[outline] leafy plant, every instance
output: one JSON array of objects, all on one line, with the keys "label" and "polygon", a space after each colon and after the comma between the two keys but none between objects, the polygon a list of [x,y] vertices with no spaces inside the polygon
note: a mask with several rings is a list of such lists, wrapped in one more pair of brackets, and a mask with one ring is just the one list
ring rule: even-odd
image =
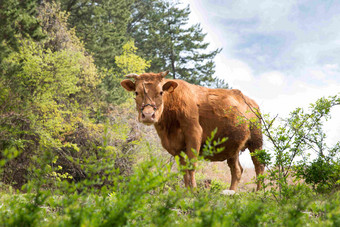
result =
[{"label": "leafy plant", "polygon": [[[289,194],[289,188],[288,179],[292,176],[301,176],[308,183],[318,184],[319,183],[332,182],[334,187],[338,179],[333,177],[331,173],[333,171],[337,172],[339,163],[329,161],[339,152],[339,147],[338,143],[334,148],[328,149],[324,141],[326,135],[322,129],[323,121],[328,119],[332,107],[340,104],[340,100],[338,96],[318,99],[315,104],[311,104],[309,112],[305,113],[303,109],[298,108],[292,112],[288,118],[282,120],[278,126],[273,126],[276,118],[269,120],[266,117],[256,113],[262,123],[263,127],[264,133],[272,144],[272,152],[261,150],[254,154],[269,167],[267,169],[270,187],[272,187],[271,191],[276,197],[276,187],[278,187],[278,199],[282,200],[285,196]],[[313,151],[317,153],[319,158],[310,165],[308,163],[309,154]],[[313,175],[323,175],[324,179],[330,180],[325,180],[313,178]],[[298,157],[303,158],[299,165],[295,162]],[[331,155],[328,158],[324,159],[324,153],[328,153]],[[297,175],[292,171],[297,170]],[[328,160],[327,164],[323,161]]]},{"label": "leafy plant", "polygon": [[128,74],[132,72],[139,74],[144,73],[150,66],[150,61],[147,61],[137,55],[137,49],[132,40],[124,44],[122,48],[122,54],[115,57],[115,61],[117,66],[115,69],[110,69],[108,70],[104,68],[102,69],[104,75],[103,82],[101,85],[103,94],[104,92],[106,102],[112,105],[118,105],[127,102],[133,98],[130,93],[125,92],[120,83],[125,77]]}]

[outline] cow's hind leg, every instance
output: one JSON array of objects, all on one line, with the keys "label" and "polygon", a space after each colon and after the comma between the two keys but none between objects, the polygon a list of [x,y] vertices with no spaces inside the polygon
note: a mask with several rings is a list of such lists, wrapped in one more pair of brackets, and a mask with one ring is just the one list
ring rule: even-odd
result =
[{"label": "cow's hind leg", "polygon": [[232,190],[236,191],[239,181],[240,183],[241,176],[243,172],[243,169],[241,165],[240,166],[239,157],[239,153],[236,153],[238,154],[231,158],[228,158],[227,161],[229,168],[230,166],[231,174],[231,183],[230,190]]},{"label": "cow's hind leg", "polygon": [[[256,157],[252,155],[251,157],[254,165],[256,174],[256,175],[257,180],[259,175],[263,175],[265,169],[265,165],[260,162]],[[261,189],[262,185],[261,187],[261,182],[258,181],[257,184],[257,191]],[[254,153],[256,149],[251,147],[252,148],[249,148],[250,153],[252,154]]]},{"label": "cow's hind leg", "polygon": [[[260,128],[255,126],[251,128],[251,140],[247,142],[247,147],[250,152],[250,154],[254,154],[256,150],[260,150],[262,149],[263,141],[262,133]],[[252,155],[251,157],[255,168],[256,176],[257,180],[259,175],[263,175],[265,169],[265,165],[260,162],[259,161],[256,157]],[[257,190],[260,190],[261,188],[261,184],[258,180],[257,182]]]}]

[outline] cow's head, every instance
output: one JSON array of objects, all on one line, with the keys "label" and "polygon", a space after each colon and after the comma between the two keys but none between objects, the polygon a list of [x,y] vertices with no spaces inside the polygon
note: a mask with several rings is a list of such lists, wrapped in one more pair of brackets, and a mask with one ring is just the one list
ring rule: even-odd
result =
[{"label": "cow's head", "polygon": [[163,78],[170,72],[166,71],[157,74],[153,73],[147,73],[139,75],[135,74],[130,74],[125,77],[130,78],[134,78],[135,82],[128,79],[122,81],[121,84],[127,91],[135,92],[136,105],[138,112],[138,120],[143,123],[149,125],[157,123],[161,116],[164,108],[164,99],[169,93],[173,92],[178,85],[175,81],[171,80],[167,80]]}]

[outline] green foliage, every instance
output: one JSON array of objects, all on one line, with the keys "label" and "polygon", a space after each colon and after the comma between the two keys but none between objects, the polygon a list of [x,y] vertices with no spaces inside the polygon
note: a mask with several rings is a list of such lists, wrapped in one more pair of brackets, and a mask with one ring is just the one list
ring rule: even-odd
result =
[{"label": "green foliage", "polygon": [[253,153],[251,155],[256,157],[259,161],[260,162],[266,165],[267,166],[271,165],[272,157],[272,155],[265,150],[263,149],[259,150],[257,150]]},{"label": "green foliage", "polygon": [[217,132],[218,128],[216,128],[211,132],[211,136],[207,138],[202,150],[202,155],[206,157],[207,156],[212,156],[215,154],[222,152],[225,148],[226,147],[221,146],[222,144],[226,142],[228,138],[219,138],[216,140],[214,140],[214,138]]},{"label": "green foliage", "polygon": [[338,142],[335,147],[325,156],[324,155],[320,155],[315,159],[309,162],[304,160],[299,162],[294,168],[297,176],[305,180],[305,182],[312,185],[314,189],[316,189],[319,191],[327,191],[338,190],[340,183],[340,160],[337,156],[340,150],[340,145]]},{"label": "green foliage", "polygon": [[90,51],[94,58],[97,66],[101,67],[110,68],[114,67],[114,62],[115,56],[118,56],[121,52],[122,45],[127,42],[126,35],[127,24],[130,16],[129,10],[132,0],[101,0],[97,1],[85,0],[58,0],[61,4],[63,10],[70,13],[70,17],[69,22],[71,26],[76,28],[76,33],[85,43],[86,49]]},{"label": "green foliage", "polygon": [[99,226],[212,226],[334,226],[338,224],[340,197],[336,194],[330,196],[316,195],[301,188],[296,191],[295,197],[290,198],[283,204],[278,204],[273,200],[266,198],[261,193],[240,193],[233,196],[222,195],[217,192],[202,191],[198,193],[179,188],[175,189],[164,187],[173,180],[174,175],[169,173],[168,167],[153,164],[155,160],[151,159],[144,162],[135,170],[135,174],[124,180],[121,185],[109,193],[101,195],[90,193],[72,193],[60,195],[52,195],[45,191],[27,194],[1,194],[0,201],[3,205],[0,208],[0,221],[7,226],[17,225],[24,226],[57,226],[61,225],[68,226],[72,225]]},{"label": "green foliage", "polygon": [[[7,148],[5,149],[1,152],[0,167],[0,175],[1,175],[3,171],[3,167],[4,167],[6,163],[14,159],[19,156],[20,152],[19,150],[12,146],[12,147]],[[0,184],[1,186],[1,181]]]},{"label": "green foliage", "polygon": [[303,159],[295,166],[296,175],[304,179],[307,183],[311,184],[314,188],[322,191],[326,190],[327,191],[338,190],[340,183],[340,160],[339,156],[340,148],[340,142],[336,143],[333,147],[329,147],[325,142],[326,134],[322,129],[323,122],[322,119],[328,120],[331,108],[336,105],[340,105],[340,96],[334,96],[327,99],[323,98],[319,99],[316,103],[311,105],[313,111],[309,116],[316,119],[314,122],[307,121],[307,125],[310,129],[307,135],[302,137],[307,146],[311,151],[304,156],[318,156],[313,160]]},{"label": "green foliage", "polygon": [[139,74],[144,73],[150,66],[150,61],[145,60],[136,54],[137,49],[134,45],[134,41],[130,41],[123,45],[122,54],[115,57],[116,64],[118,69],[104,70],[106,75],[103,80],[102,87],[103,85],[103,93],[105,94],[107,103],[113,104],[117,105],[122,103],[127,102],[131,104],[132,103],[128,101],[132,99],[131,94],[125,91],[119,83],[124,79],[124,76],[132,72]]},{"label": "green foliage", "polygon": [[134,38],[136,45],[139,49],[142,57],[151,61],[151,65],[150,70],[154,72],[159,72],[168,69],[172,73],[172,77],[182,79],[195,84],[209,85],[216,81],[213,77],[215,65],[213,61],[214,58],[222,49],[217,49],[211,52],[207,50],[209,44],[204,42],[206,34],[202,33],[202,27],[198,24],[190,26],[188,24],[190,11],[189,6],[183,8],[179,7],[179,3],[175,3],[161,0],[157,1],[152,0],[142,1],[137,0],[132,6],[133,8],[132,19],[128,27],[129,35]]},{"label": "green foliage", "polygon": [[[327,147],[325,143],[326,134],[323,131],[323,122],[329,118],[331,108],[340,104],[340,100],[338,96],[332,96],[327,99],[323,98],[317,100],[315,104],[310,104],[309,112],[305,112],[302,108],[298,108],[292,112],[287,119],[283,119],[278,126],[274,127],[274,122],[276,118],[270,120],[263,116],[259,116],[263,124],[264,133],[272,143],[273,152],[269,153],[268,151],[262,150],[256,152],[255,156],[269,167],[267,170],[271,191],[274,196],[279,195],[278,199],[286,198],[290,193],[288,181],[289,177],[297,176],[302,178],[305,182],[324,189],[332,189],[339,184],[339,158],[336,157],[339,153],[339,142],[332,148]],[[311,154],[314,154],[318,157],[310,162]],[[302,160],[296,163],[297,158]],[[270,159],[272,155],[274,160]],[[263,181],[263,177],[259,178]]]},{"label": "green foliage", "polygon": [[136,52],[138,48],[136,48],[133,41],[130,41],[123,45],[123,51],[122,55],[118,56],[115,57],[115,61],[117,66],[120,70],[123,75],[127,75],[131,72],[138,74],[144,73],[146,69],[150,67],[150,61],[147,61],[141,58],[140,56],[136,55]]},{"label": "green foliage", "polygon": [[[8,83],[10,83],[10,89],[4,97],[7,97],[13,94],[25,105],[20,107],[19,111],[25,110],[26,114],[30,112],[29,117],[31,125],[35,132],[42,135],[40,143],[46,146],[50,145],[60,147],[61,144],[53,139],[61,133],[66,127],[64,118],[66,114],[70,114],[69,111],[63,109],[67,104],[69,95],[74,94],[80,90],[77,84],[78,80],[77,75],[81,70],[81,65],[78,63],[82,57],[79,53],[70,53],[66,51],[53,52],[31,41],[23,40],[19,51],[12,53],[4,62],[4,71],[8,76]],[[15,68],[21,68],[14,74],[7,74],[7,72],[15,71]]]},{"label": "green foliage", "polygon": [[18,37],[31,38],[35,40],[40,40],[45,37],[42,31],[40,26],[39,21],[36,17],[37,13],[36,8],[37,4],[37,0],[28,0],[24,1],[16,0],[8,0],[4,1],[1,1],[0,14],[0,65],[2,60],[8,56],[12,51],[17,51],[20,45]]},{"label": "green foliage", "polygon": [[[65,151],[72,153],[85,144],[84,139],[80,141],[71,140],[70,135],[79,134],[82,127],[91,128],[92,135],[101,130],[102,126],[93,124],[88,118],[88,112],[96,107],[90,94],[100,81],[91,57],[85,55],[85,50],[78,38],[74,36],[73,32],[67,29],[67,16],[61,12],[57,5],[45,3],[39,10],[39,16],[44,33],[48,36],[44,41],[36,42],[29,38],[18,38],[19,47],[17,51],[11,53],[1,62],[0,93],[0,127],[1,131],[0,146],[1,152],[13,149],[19,150],[21,154],[16,158],[12,159],[3,167],[5,172],[1,173],[1,177],[4,182],[17,184],[18,189],[26,181],[30,172],[27,168],[34,163],[38,166],[38,162],[30,158],[35,155],[39,157],[41,149],[54,150],[61,159],[66,159]],[[67,170],[63,167],[55,174],[59,176],[65,176]],[[2,155],[1,161],[7,160]],[[59,162],[56,166],[61,166]]]}]

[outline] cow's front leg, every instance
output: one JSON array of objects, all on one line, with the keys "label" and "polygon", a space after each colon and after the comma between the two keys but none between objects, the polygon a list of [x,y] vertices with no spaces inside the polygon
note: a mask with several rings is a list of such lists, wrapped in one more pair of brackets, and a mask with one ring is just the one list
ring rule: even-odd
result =
[{"label": "cow's front leg", "polygon": [[190,166],[188,170],[187,171],[188,175],[189,187],[196,188],[194,187],[198,187],[197,186],[195,178],[195,172],[197,165],[197,160],[198,152],[195,152],[192,150],[186,152],[190,161]]},{"label": "cow's front leg", "polygon": [[188,175],[187,180],[189,181],[188,184],[189,187],[197,187],[196,181],[195,178],[195,170],[197,166],[197,156],[199,155],[200,145],[201,147],[202,131],[203,131],[201,127],[198,123],[193,126],[194,127],[188,127],[185,132],[186,152],[186,156],[187,154],[189,161],[190,159],[190,167],[187,172],[186,175]]},{"label": "cow's front leg", "polygon": [[[189,178],[190,176],[189,171],[190,170],[186,169],[185,168],[183,177],[184,181],[185,187],[190,187],[190,182]],[[180,156],[180,164],[185,167],[187,164],[184,158],[185,157]]]},{"label": "cow's front leg", "polygon": [[185,187],[197,187],[196,181],[195,178],[195,170],[197,166],[196,157],[195,155],[193,158],[193,151],[192,153],[191,151],[192,155],[188,155],[188,152],[186,152],[189,159],[189,166],[187,166],[188,164],[183,157],[180,157],[180,164],[185,167],[184,174],[183,179],[184,177],[184,181]]}]

